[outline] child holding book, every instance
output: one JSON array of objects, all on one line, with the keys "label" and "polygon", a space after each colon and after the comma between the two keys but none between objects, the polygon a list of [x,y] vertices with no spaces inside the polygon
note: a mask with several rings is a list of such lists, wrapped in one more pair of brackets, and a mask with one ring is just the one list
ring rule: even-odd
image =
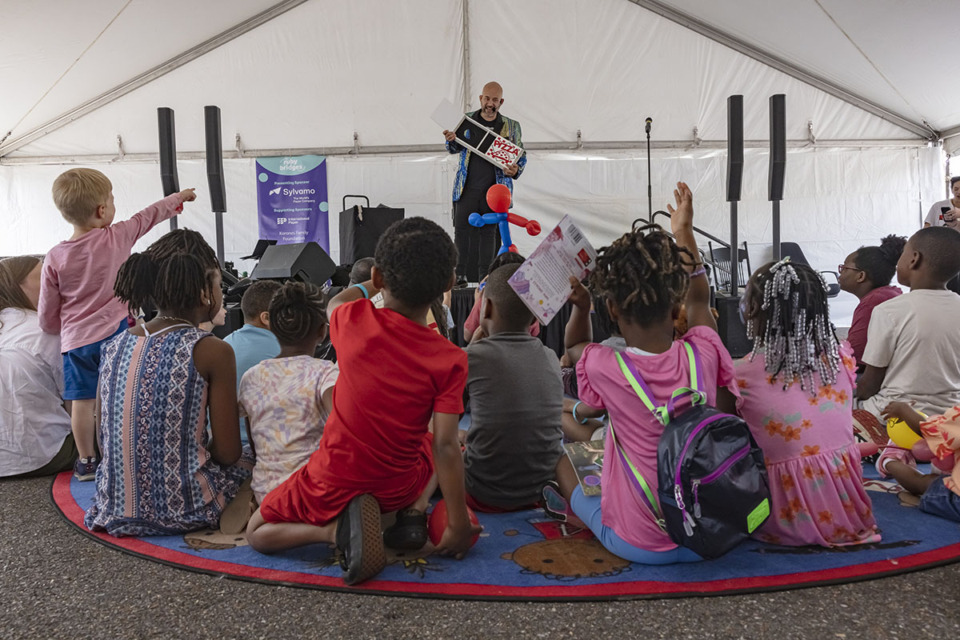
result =
[{"label": "child holding book", "polygon": [[471,405],[471,427],[467,435],[464,458],[468,504],[477,511],[498,512],[528,508],[539,500],[541,486],[554,479],[556,465],[563,452],[561,444],[561,417],[563,394],[559,363],[555,353],[528,332],[534,316],[507,282],[521,265],[515,263],[499,267],[487,276],[480,311],[480,326],[487,337],[473,342],[466,349],[469,365],[467,389]]},{"label": "child holding book", "polygon": [[[685,301],[690,328],[683,338],[697,349],[701,364],[700,374],[708,404],[717,406],[720,386],[736,389],[732,362],[716,331],[716,324],[709,306],[709,287],[698,254],[692,228],[693,215],[692,192],[682,181],[675,190],[676,210],[669,206],[675,243],[663,229],[653,224],[632,230],[600,251],[589,281],[595,293],[602,295],[612,318],[618,325],[627,347],[621,354],[630,360],[655,394],[658,404],[663,404],[677,388],[689,386],[689,360],[683,343],[675,338],[674,323]],[[565,341],[568,355],[577,368],[579,396],[584,405],[607,410],[616,438],[606,437],[601,497],[585,496],[567,456],[561,459],[557,469],[559,488],[573,514],[591,529],[606,549],[624,559],[643,564],[666,564],[701,560],[699,555],[673,543],[667,533],[657,525],[653,512],[631,483],[635,481],[619,462],[614,441],[618,442],[656,495],[657,475],[657,446],[664,427],[637,397],[618,365],[616,349],[591,343],[590,292],[571,276],[573,310],[566,329]],[[721,409],[733,409],[733,396],[726,392]]]},{"label": "child holding book", "polygon": [[73,236],[49,250],[44,260],[38,309],[40,327],[45,333],[60,334],[65,384],[63,399],[72,401],[71,426],[79,456],[74,467],[75,476],[82,481],[93,480],[98,464],[95,447],[94,408],[101,348],[106,340],[127,328],[127,307],[114,296],[114,282],[121,264],[128,258],[134,243],[157,224],[178,214],[183,208],[183,203],[196,200],[194,189],[187,189],[151,205],[128,220],[114,224],[115,208],[111,182],[103,173],[92,169],[79,168],[66,171],[54,181],[53,199],[63,218],[73,226]]},{"label": "child holding book", "polygon": [[[463,557],[473,536],[481,530],[468,521],[458,429],[467,372],[467,354],[426,325],[430,304],[455,283],[456,250],[446,231],[424,218],[408,218],[390,225],[378,243],[370,281],[348,287],[328,304],[331,337],[341,366],[332,408],[319,447],[306,464],[266,497],[248,524],[247,538],[253,548],[266,554],[313,543],[335,543],[340,550],[345,583],[356,584],[377,575],[385,565],[384,544],[401,549],[418,549],[426,543],[426,508],[438,484],[446,501],[449,521],[438,546],[441,552]],[[397,523],[385,532],[381,532],[380,512],[397,511]],[[383,308],[375,308],[368,298],[383,292]],[[434,428],[432,436],[427,427],[432,415]]]}]

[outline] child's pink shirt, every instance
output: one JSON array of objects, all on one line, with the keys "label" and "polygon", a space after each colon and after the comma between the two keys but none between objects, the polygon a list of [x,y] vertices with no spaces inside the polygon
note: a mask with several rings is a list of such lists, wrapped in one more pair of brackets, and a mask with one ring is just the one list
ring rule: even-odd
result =
[{"label": "child's pink shirt", "polygon": [[114,296],[114,284],[119,268],[129,256],[133,245],[155,225],[174,216],[183,209],[180,194],[173,194],[136,214],[128,220],[104,228],[91,230],[79,238],[62,242],[51,249],[44,257],[38,311],[40,328],[47,333],[60,335],[62,353],[103,340],[113,334],[128,313],[127,307]]},{"label": "child's pink shirt", "polygon": [[[653,492],[657,492],[657,449],[663,427],[637,396],[620,370],[614,349],[597,344],[586,346],[577,365],[579,399],[586,405],[607,410],[618,440]],[[602,521],[627,543],[648,551],[667,551],[677,547],[657,525],[645,500],[637,493],[614,448],[613,440],[609,435],[606,439],[602,477]],[[652,392],[657,405],[663,405],[676,389],[689,386],[690,380],[688,356],[680,341],[675,341],[667,352],[653,355],[642,355],[629,348],[622,355],[630,358]],[[738,395],[731,357],[715,331],[698,325],[690,329],[683,337],[698,349],[701,366],[701,379],[708,403],[715,406],[717,386],[727,387],[733,394]]]}]

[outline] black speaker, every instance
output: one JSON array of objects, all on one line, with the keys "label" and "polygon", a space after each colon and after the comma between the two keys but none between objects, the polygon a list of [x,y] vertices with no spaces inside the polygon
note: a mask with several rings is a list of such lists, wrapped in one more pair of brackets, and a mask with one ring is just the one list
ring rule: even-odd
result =
[{"label": "black speaker", "polygon": [[204,106],[206,147],[206,162],[209,188],[213,212],[226,213],[225,193],[222,154],[220,108],[215,106]]},{"label": "black speaker", "polygon": [[337,271],[337,266],[325,251],[315,242],[304,243],[268,246],[259,262],[250,275],[250,279],[291,279],[308,282],[320,287]]},{"label": "black speaker", "polygon": [[727,161],[727,202],[739,201],[741,197],[742,176],[744,156],[743,151],[743,95],[730,95],[727,102],[728,148]]},{"label": "black speaker", "polygon": [[737,295],[732,295],[718,290],[715,294],[715,304],[718,314],[718,333],[722,342],[733,358],[742,358],[751,352],[753,347],[752,341],[747,338],[745,325],[740,318],[739,304],[741,297]]},{"label": "black speaker", "polygon": [[177,167],[174,112],[171,108],[158,107],[159,154],[161,179],[164,197],[180,191]]},{"label": "black speaker", "polygon": [[[339,217],[340,259],[341,264],[350,264],[362,258],[373,256],[379,239],[385,230],[393,223],[404,218],[405,209],[399,208],[391,208],[381,205],[373,208],[369,207],[369,200],[364,196],[345,196],[342,203],[344,208]],[[356,205],[346,209],[345,202],[348,197],[367,199],[367,207]]]},{"label": "black speaker", "polygon": [[770,152],[768,179],[768,200],[773,201],[780,201],[783,197],[786,155],[785,100],[785,94],[776,94],[769,97]]}]

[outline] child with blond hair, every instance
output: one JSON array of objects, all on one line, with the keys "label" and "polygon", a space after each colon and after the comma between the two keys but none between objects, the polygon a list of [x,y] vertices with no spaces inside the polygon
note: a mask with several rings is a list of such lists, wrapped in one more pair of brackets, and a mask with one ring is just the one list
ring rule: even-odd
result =
[{"label": "child with blond hair", "polygon": [[130,219],[113,225],[115,210],[111,181],[102,173],[92,169],[79,168],[66,171],[55,180],[52,191],[54,201],[63,218],[73,226],[73,236],[51,249],[44,259],[38,309],[40,327],[45,333],[60,334],[65,384],[63,399],[73,401],[71,425],[79,456],[74,468],[75,477],[83,481],[94,479],[98,462],[96,457],[94,411],[101,347],[106,340],[127,328],[128,307],[114,296],[113,287],[119,268],[129,256],[133,245],[155,225],[182,212],[184,202],[196,200],[195,190],[189,189],[173,194],[137,213]]}]

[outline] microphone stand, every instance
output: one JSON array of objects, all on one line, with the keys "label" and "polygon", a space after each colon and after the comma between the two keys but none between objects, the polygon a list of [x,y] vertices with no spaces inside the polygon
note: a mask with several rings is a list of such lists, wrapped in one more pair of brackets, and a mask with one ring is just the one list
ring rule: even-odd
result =
[{"label": "microphone stand", "polygon": [[648,221],[652,223],[652,192],[651,169],[651,153],[650,136],[651,132],[652,118],[648,117],[645,122],[646,143],[647,151],[648,204]]}]

